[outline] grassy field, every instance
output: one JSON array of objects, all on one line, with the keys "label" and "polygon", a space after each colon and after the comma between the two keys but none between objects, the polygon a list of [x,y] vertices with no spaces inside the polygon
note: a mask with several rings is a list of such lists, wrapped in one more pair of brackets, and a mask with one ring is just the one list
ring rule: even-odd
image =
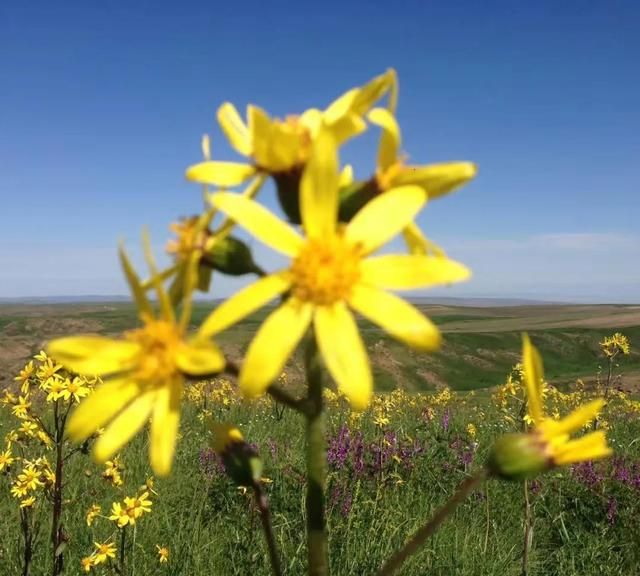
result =
[{"label": "grassy field", "polygon": [[[521,427],[516,406],[501,407],[488,388],[502,384],[519,355],[521,330],[527,329],[543,354],[548,380],[570,394],[553,396],[554,406],[566,413],[576,402],[575,378],[584,378],[588,392],[602,363],[597,341],[619,328],[627,334],[634,351],[640,341],[640,327],[628,323],[639,312],[633,307],[531,307],[517,308],[478,308],[430,307],[429,312],[445,333],[446,345],[438,355],[423,356],[410,352],[366,324],[363,328],[381,392],[401,388],[401,394],[381,394],[369,411],[355,419],[340,400],[328,401],[329,482],[327,495],[332,571],[333,575],[368,575],[442,504],[468,472],[481,465],[493,441],[502,433]],[[208,447],[208,432],[200,417],[205,408],[217,419],[236,422],[261,454],[275,528],[287,575],[305,572],[303,423],[297,414],[277,412],[268,398],[249,405],[217,385],[203,395],[191,392],[184,402],[180,441],[172,475],[155,481],[152,507],[126,535],[126,574],[136,576],[163,574],[190,576],[269,574],[259,520],[250,498],[227,479]],[[627,396],[615,394],[604,417],[617,457],[607,462],[564,468],[541,477],[527,486],[533,512],[533,539],[529,567],[531,575],[630,575],[638,573],[640,554],[637,503],[640,492],[640,424],[636,407],[627,399],[635,397],[640,357],[635,351],[616,368]],[[409,575],[517,575],[521,573],[524,493],[522,484],[491,481],[474,492],[402,573]],[[99,504],[107,517],[113,502],[135,494],[149,476],[147,433],[142,433],[121,453],[123,486],[117,488],[100,476],[104,469],[80,451],[68,460],[65,470],[63,524],[68,540],[64,553],[67,574],[81,574],[80,559],[93,551],[93,542],[120,541],[112,521],[99,516],[89,528],[84,517],[91,504]],[[48,337],[73,331],[116,332],[134,325],[133,311],[127,304],[71,307],[0,308],[4,363],[13,370]],[[18,503],[9,493],[7,479],[0,478],[0,573],[20,574],[21,550]],[[44,498],[33,511],[40,526],[32,574],[50,574],[49,518]],[[240,357],[264,312],[226,333],[222,343],[229,356]],[[4,436],[17,422],[8,409],[0,407],[0,433]],[[295,390],[301,378],[299,358],[287,368],[291,388]],[[170,562],[159,565],[156,545],[169,547]],[[100,574],[117,574],[114,567],[105,563],[93,569]],[[12,354],[26,350],[24,357],[8,356],[6,342],[15,342]],[[445,385],[459,391],[451,397],[442,392]],[[195,315],[207,313],[202,305]]]}]

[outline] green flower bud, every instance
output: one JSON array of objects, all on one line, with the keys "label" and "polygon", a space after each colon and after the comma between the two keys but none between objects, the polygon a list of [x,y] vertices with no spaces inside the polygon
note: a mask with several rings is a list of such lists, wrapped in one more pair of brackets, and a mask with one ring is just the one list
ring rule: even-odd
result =
[{"label": "green flower bud", "polygon": [[276,185],[278,199],[281,206],[289,221],[293,224],[301,224],[300,203],[300,194],[299,190],[303,169],[302,167],[295,167],[287,171],[276,173],[272,175]]},{"label": "green flower bud", "polygon": [[203,260],[214,269],[228,275],[237,276],[255,272],[259,269],[253,259],[250,248],[246,244],[240,240],[231,236],[225,238],[216,240],[203,257]]},{"label": "green flower bud", "polygon": [[552,468],[552,463],[546,449],[544,441],[536,434],[513,433],[504,435],[494,443],[488,461],[488,469],[492,475],[509,480],[521,480],[535,476]]},{"label": "green flower bud", "polygon": [[261,460],[255,449],[245,441],[239,429],[229,423],[211,423],[210,427],[212,434],[211,446],[223,461],[227,475],[239,486],[251,486],[260,481],[262,475],[263,465]]},{"label": "green flower bud", "polygon": [[364,182],[355,182],[349,186],[340,190],[339,199],[339,213],[338,217],[340,222],[349,222],[355,215],[358,211],[362,209],[365,205],[379,194],[379,190],[374,179]]}]

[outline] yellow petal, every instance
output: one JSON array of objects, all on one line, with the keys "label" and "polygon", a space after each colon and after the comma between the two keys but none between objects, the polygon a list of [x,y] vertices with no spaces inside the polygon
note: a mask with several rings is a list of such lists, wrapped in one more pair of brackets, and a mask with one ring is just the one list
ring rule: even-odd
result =
[{"label": "yellow petal", "polygon": [[549,420],[544,422],[545,426],[545,430],[554,435],[569,434],[578,431],[595,418],[605,405],[604,399],[597,399],[579,407],[560,421]]},{"label": "yellow petal", "polygon": [[233,104],[226,102],[219,107],[217,114],[218,121],[229,142],[234,149],[244,156],[250,156],[252,152],[252,146],[250,133],[249,129],[240,116]]},{"label": "yellow petal", "polygon": [[93,452],[94,457],[97,461],[102,463],[109,459],[125,445],[138,431],[147,421],[151,412],[158,391],[153,390],[139,397],[129,404],[109,425],[105,431],[97,440]]},{"label": "yellow petal", "polygon": [[139,344],[124,340],[116,340],[98,336],[78,336],[57,339],[50,342],[46,348],[48,354],[72,372],[88,375],[105,375],[117,372],[124,372],[135,366],[140,349]]},{"label": "yellow petal", "polygon": [[212,195],[211,202],[214,206],[226,214],[238,224],[246,229],[258,239],[270,247],[287,255],[293,257],[297,255],[303,244],[303,239],[294,229],[263,206],[243,196],[227,192],[223,192]]},{"label": "yellow petal", "polygon": [[410,253],[415,255],[422,254],[422,255],[431,254],[438,256],[446,257],[444,250],[432,241],[426,238],[415,222],[411,222],[402,232],[407,246]]},{"label": "yellow petal", "polygon": [[239,379],[239,388],[245,396],[251,398],[262,394],[269,386],[282,372],[283,367],[310,324],[313,311],[313,306],[309,303],[290,298],[267,317],[259,329],[248,349]]},{"label": "yellow petal", "polygon": [[382,327],[394,337],[410,346],[421,350],[430,351],[436,350],[440,347],[441,336],[437,327],[416,308],[397,296],[383,291],[376,288],[358,284],[352,290],[349,303],[352,307],[366,318]]},{"label": "yellow petal", "polygon": [[361,282],[383,288],[397,290],[412,289],[463,281],[470,277],[470,270],[463,265],[447,258],[436,256],[431,256],[396,254],[389,254],[365,259],[360,263]]},{"label": "yellow petal", "polygon": [[[155,289],[160,305],[160,311],[163,318],[167,321],[173,323],[175,319],[174,311],[169,297],[158,274],[158,271],[152,251],[150,237],[147,229],[145,228],[142,236],[144,257],[150,271],[151,277],[151,282]],[[190,291],[185,296],[187,299],[191,297]]]},{"label": "yellow petal", "polygon": [[322,306],[317,308],[314,321],[315,331],[318,346],[328,370],[341,391],[348,399],[353,409],[358,411],[363,410],[369,405],[371,399],[373,387],[371,370],[365,347],[360,336],[355,320],[343,302],[339,302],[329,306]]},{"label": "yellow petal", "polygon": [[291,287],[291,280],[288,271],[283,271],[262,278],[240,290],[231,297],[220,304],[206,319],[202,324],[199,331],[201,337],[208,338],[224,330],[268,303]]},{"label": "yellow petal", "polygon": [[156,397],[152,419],[150,445],[149,449],[151,466],[155,474],[159,476],[166,476],[170,471],[174,456],[180,416],[180,405],[181,381],[177,380],[159,390]]},{"label": "yellow petal", "polygon": [[351,112],[354,104],[360,92],[360,88],[352,88],[333,101],[325,110],[323,114],[324,122],[329,126],[339,121],[343,117]]},{"label": "yellow petal", "polygon": [[394,186],[411,185],[417,185],[424,189],[428,196],[429,200],[442,196],[456,189],[475,177],[477,170],[476,166],[472,163],[466,162],[453,162],[424,166],[407,166],[394,177],[392,181]]},{"label": "yellow petal", "polygon": [[140,386],[131,380],[123,378],[109,381],[101,385],[78,405],[72,413],[67,425],[67,433],[71,439],[77,442],[84,441],[98,429],[102,427],[108,422],[140,393]]},{"label": "yellow petal", "polygon": [[329,130],[331,133],[337,146],[344,144],[348,140],[366,130],[367,126],[366,122],[362,118],[362,117],[353,113],[349,113],[342,117],[340,119],[329,126]]},{"label": "yellow petal", "polygon": [[338,160],[335,142],[329,131],[321,129],[317,135],[312,154],[304,170],[300,186],[300,202],[302,223],[307,236],[311,238],[324,238],[334,235],[338,210]]},{"label": "yellow petal", "polygon": [[527,334],[523,334],[523,361],[524,375],[527,393],[527,397],[529,409],[529,413],[536,424],[541,423],[544,416],[542,405],[542,401],[543,367],[541,358],[538,351],[532,344]]},{"label": "yellow petal", "polygon": [[123,245],[121,244],[119,248],[119,256],[121,264],[139,314],[139,316],[144,317],[144,316],[151,317],[153,314],[152,308],[137,274],[134,269],[129,260]]},{"label": "yellow petal", "polygon": [[353,167],[350,165],[345,165],[341,171],[339,177],[339,188],[343,188],[349,186],[353,183],[354,179]]},{"label": "yellow petal", "polygon": [[186,172],[186,179],[204,184],[223,187],[231,187],[239,185],[246,181],[255,175],[257,170],[254,166],[247,164],[231,162],[217,161],[206,161],[190,166]]},{"label": "yellow petal", "polygon": [[182,346],[176,356],[176,362],[179,369],[183,373],[195,376],[201,376],[221,372],[225,365],[225,360],[220,350],[213,342],[201,338],[197,338]]},{"label": "yellow petal", "polygon": [[259,166],[265,168],[268,161],[269,153],[272,137],[272,123],[270,118],[266,112],[257,106],[251,105],[247,107],[248,125],[253,148],[253,155],[254,159]]},{"label": "yellow petal", "polygon": [[372,252],[394,237],[413,220],[426,202],[426,196],[422,189],[416,186],[406,186],[392,189],[378,196],[369,202],[358,212],[347,226],[345,235],[348,240],[355,244],[360,244],[364,254]]},{"label": "yellow petal", "polygon": [[362,115],[366,114],[386,92],[391,91],[391,100],[389,106],[390,111],[394,114],[396,105],[397,93],[397,77],[394,69],[389,69],[384,73],[374,78],[365,85],[359,89],[352,103],[351,109],[354,113]]},{"label": "yellow petal", "polygon": [[375,108],[369,112],[368,117],[369,121],[382,129],[379,143],[377,164],[379,169],[384,171],[397,162],[401,141],[400,129],[394,116],[387,110],[383,108]]},{"label": "yellow petal", "polygon": [[568,442],[558,448],[554,451],[553,458],[554,462],[557,466],[604,458],[611,455],[613,450],[607,445],[605,431],[597,431],[586,435],[579,439]]},{"label": "yellow petal", "polygon": [[314,136],[317,134],[321,127],[323,119],[323,116],[321,111],[315,108],[313,108],[304,111],[300,117],[299,121],[304,127],[308,129],[310,133]]}]

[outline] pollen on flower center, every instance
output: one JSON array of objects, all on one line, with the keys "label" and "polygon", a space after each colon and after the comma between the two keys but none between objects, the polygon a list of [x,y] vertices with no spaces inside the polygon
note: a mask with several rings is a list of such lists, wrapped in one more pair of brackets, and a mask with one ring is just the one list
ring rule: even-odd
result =
[{"label": "pollen on flower center", "polygon": [[293,294],[301,300],[311,302],[320,305],[327,305],[347,298],[354,284],[358,281],[360,274],[359,268],[360,254],[356,246],[348,244],[340,235],[328,240],[322,240],[310,239],[293,262],[291,269],[293,276]]},{"label": "pollen on flower center", "polygon": [[127,332],[127,339],[137,342],[141,346],[141,350],[136,369],[136,376],[138,380],[162,381],[175,375],[177,371],[176,353],[181,341],[181,333],[179,327],[171,322],[163,320],[148,320],[142,328]]}]

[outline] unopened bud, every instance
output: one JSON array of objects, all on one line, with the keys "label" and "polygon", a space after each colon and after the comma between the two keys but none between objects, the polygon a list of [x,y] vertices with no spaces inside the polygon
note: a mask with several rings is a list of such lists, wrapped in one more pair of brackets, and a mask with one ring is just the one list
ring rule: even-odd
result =
[{"label": "unopened bud", "polygon": [[492,475],[509,480],[521,480],[535,476],[550,469],[552,464],[547,451],[545,443],[537,434],[531,434],[514,433],[504,435],[494,443],[488,461],[488,469]]},{"label": "unopened bud", "polygon": [[273,174],[273,178],[276,184],[277,194],[280,205],[291,223],[296,225],[301,224],[300,203],[300,183],[303,171],[302,167],[295,167],[286,171]]},{"label": "unopened bud", "polygon": [[255,449],[245,441],[239,429],[229,424],[214,423],[211,427],[213,435],[211,445],[214,450],[222,459],[227,474],[238,486],[250,486],[260,481],[263,467],[261,459]]},{"label": "unopened bud", "polygon": [[338,217],[340,222],[348,222],[369,202],[380,193],[374,179],[364,182],[355,182],[348,186],[340,190],[339,199],[339,213]]},{"label": "unopened bud", "polygon": [[257,266],[253,259],[250,248],[246,244],[240,240],[231,236],[225,238],[216,240],[211,247],[206,253],[204,257],[208,263],[216,270],[228,275],[237,276],[255,272],[258,270]]}]

